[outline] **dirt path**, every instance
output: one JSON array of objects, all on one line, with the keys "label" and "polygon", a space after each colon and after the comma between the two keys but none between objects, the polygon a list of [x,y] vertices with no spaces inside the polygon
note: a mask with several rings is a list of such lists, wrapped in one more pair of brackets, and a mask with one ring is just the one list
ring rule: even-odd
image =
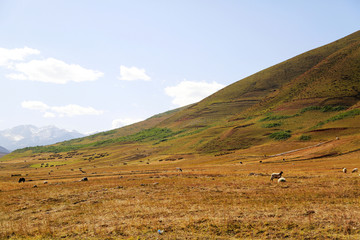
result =
[{"label": "dirt path", "polygon": [[312,148],[320,146],[324,144],[332,142],[334,140],[329,140],[331,141],[322,142],[315,145],[310,146],[302,148],[296,149],[289,151],[281,153],[279,153],[274,155],[270,155],[267,157],[274,157],[284,155],[286,154],[295,152],[303,150]]}]

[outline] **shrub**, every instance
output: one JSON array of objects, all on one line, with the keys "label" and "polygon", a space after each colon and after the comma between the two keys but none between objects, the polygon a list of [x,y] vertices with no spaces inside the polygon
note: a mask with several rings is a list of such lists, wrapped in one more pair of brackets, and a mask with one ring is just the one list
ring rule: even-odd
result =
[{"label": "shrub", "polygon": [[289,130],[285,131],[281,131],[275,132],[271,134],[270,135],[269,137],[274,139],[277,140],[285,140],[291,137],[291,134]]},{"label": "shrub", "polygon": [[299,138],[299,140],[303,141],[307,141],[311,139],[311,136],[309,135],[301,135]]},{"label": "shrub", "polygon": [[265,124],[262,125],[263,128],[270,128],[277,127],[282,125],[282,123],[278,122],[277,123],[273,123]]},{"label": "shrub", "polygon": [[275,115],[271,116],[268,116],[259,120],[260,122],[265,121],[278,120],[290,118],[295,116],[297,115],[291,116],[284,115],[280,116]]},{"label": "shrub", "polygon": [[339,114],[326,120],[326,124],[327,122],[331,122],[344,119],[345,118],[352,117],[356,117],[354,116],[360,115],[360,109],[355,109],[345,112]]},{"label": "shrub", "polygon": [[299,112],[304,113],[308,111],[313,111],[330,112],[341,111],[347,109],[347,108],[348,107],[339,105],[340,106],[321,106],[323,107],[317,106],[311,106],[303,108],[303,109]]}]

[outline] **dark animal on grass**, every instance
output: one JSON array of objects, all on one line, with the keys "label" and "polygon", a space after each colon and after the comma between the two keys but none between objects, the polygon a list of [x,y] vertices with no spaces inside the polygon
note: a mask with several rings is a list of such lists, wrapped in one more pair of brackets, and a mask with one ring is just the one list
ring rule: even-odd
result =
[{"label": "dark animal on grass", "polygon": [[271,179],[269,180],[273,181],[273,179],[278,179],[282,177],[283,171],[279,172],[281,173],[272,173],[271,175]]},{"label": "dark animal on grass", "polygon": [[25,178],[21,177],[23,178],[19,178],[18,182],[20,183],[25,182]]},{"label": "dark animal on grass", "polygon": [[88,181],[88,179],[89,178],[85,177],[80,180],[81,181]]}]

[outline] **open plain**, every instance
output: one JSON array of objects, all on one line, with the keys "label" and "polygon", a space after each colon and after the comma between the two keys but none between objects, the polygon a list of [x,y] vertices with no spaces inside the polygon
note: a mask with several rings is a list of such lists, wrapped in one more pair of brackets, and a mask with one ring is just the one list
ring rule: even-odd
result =
[{"label": "open plain", "polygon": [[[87,155],[98,156],[96,152],[75,152],[72,160],[64,159],[59,155],[50,161],[40,160],[35,156],[20,158],[12,161],[0,162],[0,239],[7,239],[360,239],[360,181],[359,172],[351,173],[352,169],[360,166],[360,151],[330,157],[311,157],[313,152],[343,144],[342,139],[276,156],[241,156],[242,152],[238,151],[218,156],[202,155],[166,156],[162,159],[147,162],[137,160],[127,163],[112,161],[112,154],[94,160],[78,169],[76,163],[67,165],[60,162],[70,162]],[[283,171],[286,182],[270,181],[270,173]],[[19,175],[26,179],[26,183],[18,183]],[[41,168],[52,161],[57,163]],[[79,181],[86,176],[89,181]],[[343,167],[348,169],[347,173],[342,172]]]}]

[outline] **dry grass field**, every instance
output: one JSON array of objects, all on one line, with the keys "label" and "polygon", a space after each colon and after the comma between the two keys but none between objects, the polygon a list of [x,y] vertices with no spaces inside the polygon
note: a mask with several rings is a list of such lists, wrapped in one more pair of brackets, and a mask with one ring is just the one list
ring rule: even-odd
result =
[{"label": "dry grass field", "polygon": [[[75,168],[76,163],[51,168],[35,168],[39,162],[20,159],[0,163],[0,239],[360,239],[360,173],[351,173],[352,168],[360,167],[360,152],[355,151],[351,153],[334,157],[310,158],[300,158],[314,153],[313,148],[274,157],[253,156],[239,157],[238,152],[217,156],[188,156],[176,161],[157,161],[146,163],[142,161],[128,165],[118,164],[110,155],[107,160],[112,165],[94,161],[80,170]],[[270,182],[270,173],[282,171],[287,183]],[[10,176],[19,173],[29,181],[18,183],[19,176]],[[88,177],[88,181],[78,181],[84,176]],[[348,168],[348,173],[341,172],[343,167]],[[325,148],[332,142],[320,147]],[[181,167],[183,171],[179,171],[176,167]]]}]

